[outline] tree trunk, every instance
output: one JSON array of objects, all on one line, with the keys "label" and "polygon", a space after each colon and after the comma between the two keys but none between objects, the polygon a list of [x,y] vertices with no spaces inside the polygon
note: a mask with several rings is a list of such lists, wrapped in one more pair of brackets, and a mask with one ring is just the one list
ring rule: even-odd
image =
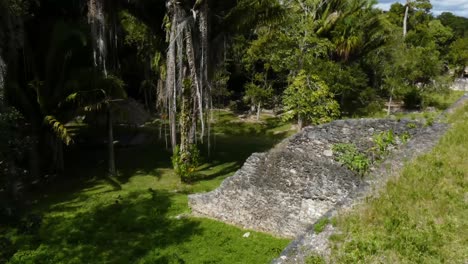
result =
[{"label": "tree trunk", "polygon": [[192,93],[191,91],[193,86],[190,80],[186,79],[183,84],[180,121],[180,128],[181,140],[179,152],[179,156],[180,164],[178,164],[179,168],[183,165],[185,166],[185,169],[180,169],[180,177],[183,182],[190,182],[191,171],[193,160],[192,161],[193,156],[192,149],[193,151],[191,140],[191,134],[190,132],[192,124],[192,108],[193,110],[192,101]]},{"label": "tree trunk", "polygon": [[197,74],[196,63],[192,36],[192,32],[188,26],[186,29],[186,52],[190,73],[190,77],[192,85],[195,90],[198,102],[198,108],[199,116],[201,124],[201,132],[200,139],[203,144],[203,138],[205,134],[205,125],[203,111],[203,104],[201,91],[200,86],[200,81]]},{"label": "tree trunk", "polygon": [[259,121],[261,112],[261,103],[258,103],[257,107],[257,111],[256,120]]},{"label": "tree trunk", "polygon": [[[168,111],[170,128],[171,142],[171,146],[174,151],[177,144],[176,129],[176,99],[177,95],[176,86],[176,45],[175,40],[177,36],[177,16],[175,10],[173,10],[174,13],[171,22],[171,28],[169,41],[169,45],[167,53],[167,63],[166,86],[166,96],[168,100]],[[169,0],[166,5],[173,6],[172,9],[175,9],[173,1]]]},{"label": "tree trunk", "polygon": [[188,157],[190,156],[190,136],[191,138],[190,132],[191,122],[192,117],[191,113],[192,105],[190,101],[191,97],[190,87],[191,85],[189,80],[183,87],[182,98],[181,112],[180,119],[180,132],[181,136],[180,151],[181,158]]},{"label": "tree trunk", "polygon": [[300,114],[298,114],[298,130],[299,132],[302,131],[303,126],[303,122],[302,118]]},{"label": "tree trunk", "polygon": [[113,125],[112,113],[109,104],[107,107],[107,122],[108,142],[108,170],[109,176],[115,176],[116,174],[115,162],[114,147]]},{"label": "tree trunk", "polygon": [[405,13],[403,23],[403,37],[406,37],[407,33],[407,24],[409,9],[409,0],[407,0],[405,11]]},{"label": "tree trunk", "polygon": [[144,96],[145,108],[148,111],[150,111],[149,103],[148,92],[145,86],[143,89]]},{"label": "tree trunk", "polygon": [[393,99],[393,95],[394,89],[392,86],[392,88],[389,99],[387,112],[387,116],[389,116],[391,113],[391,106]]},{"label": "tree trunk", "polygon": [[3,101],[4,91],[3,93],[4,87],[4,83],[7,66],[2,57],[2,50],[0,46],[0,106],[1,108],[4,102]]},{"label": "tree trunk", "polygon": [[[197,130],[197,104],[193,101],[195,100],[190,100],[192,104],[191,119],[192,124],[191,125],[189,133],[190,134],[189,143],[192,144],[196,144],[197,140],[196,134]],[[192,94],[192,98],[194,98],[193,91],[190,93]]]},{"label": "tree trunk", "polygon": [[[211,96],[211,86],[208,81],[209,61],[209,25],[208,21],[209,11],[208,0],[204,0],[201,7],[200,11],[199,20],[200,44],[201,51],[200,62],[200,78],[201,92],[204,97],[203,98],[207,112],[210,112]],[[207,121],[209,117],[209,113],[207,114]],[[208,124],[209,127],[209,121]]]}]

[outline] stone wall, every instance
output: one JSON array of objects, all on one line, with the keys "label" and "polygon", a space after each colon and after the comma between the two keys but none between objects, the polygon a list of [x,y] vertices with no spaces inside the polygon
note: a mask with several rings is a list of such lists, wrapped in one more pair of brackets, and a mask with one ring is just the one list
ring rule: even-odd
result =
[{"label": "stone wall", "polygon": [[[345,201],[365,185],[370,184],[355,173],[336,161],[332,149],[333,145],[339,143],[353,143],[362,151],[367,151],[374,146],[373,137],[378,133],[391,130],[398,136],[408,132],[413,139],[428,129],[415,121],[403,120],[399,121],[382,119],[352,119],[336,121],[328,124],[306,128],[301,132],[285,140],[267,153],[255,153],[248,159],[240,170],[223,182],[219,188],[209,193],[189,195],[189,204],[194,215],[212,218],[246,228],[266,232],[283,237],[294,237],[305,232],[313,224],[319,219]],[[397,137],[397,143],[402,144]]]},{"label": "stone wall", "polygon": [[[337,206],[325,214],[324,217],[329,218],[335,215],[340,211],[351,209],[355,205],[361,203],[366,198],[379,195],[379,190],[393,177],[399,174],[404,167],[405,163],[431,150],[445,133],[449,127],[444,121],[447,116],[453,113],[464,105],[468,103],[468,92],[437,118],[437,123],[419,130],[409,142],[396,149],[386,158],[384,162],[376,165],[373,169],[370,176],[365,177],[365,181],[357,191],[353,193],[345,199]],[[271,264],[287,264],[306,263],[306,259],[312,255],[319,255],[327,259],[330,253],[329,237],[341,232],[329,224],[323,231],[317,234],[312,226],[305,232],[297,237],[284,249],[279,258],[275,259]]]},{"label": "stone wall", "polygon": [[460,78],[456,79],[451,87],[452,90],[459,91],[467,91],[468,93],[468,78]]}]

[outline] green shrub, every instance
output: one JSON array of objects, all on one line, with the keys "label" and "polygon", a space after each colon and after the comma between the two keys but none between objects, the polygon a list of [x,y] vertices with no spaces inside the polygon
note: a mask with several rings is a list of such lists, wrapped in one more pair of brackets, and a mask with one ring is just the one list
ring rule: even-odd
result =
[{"label": "green shrub", "polygon": [[370,165],[370,161],[368,157],[363,153],[359,152],[356,146],[353,144],[340,143],[342,144],[335,144],[333,147],[333,151],[337,154],[336,159],[337,161],[346,166],[351,170],[356,172],[362,176],[368,171]]},{"label": "green shrub", "polygon": [[413,129],[417,128],[417,125],[414,123],[409,123],[405,126],[409,129]]},{"label": "green shrub", "polygon": [[427,117],[426,120],[425,125],[426,127],[431,126],[434,124],[434,118],[432,117]]},{"label": "green shrub", "polygon": [[404,103],[406,109],[419,109],[421,106],[423,99],[421,94],[420,91],[415,88],[411,88],[403,95],[403,99]]},{"label": "green shrub", "polygon": [[374,135],[373,138],[376,145],[374,149],[375,150],[377,155],[376,159],[381,159],[388,151],[390,146],[396,145],[395,144],[395,136],[392,130],[388,130],[390,131],[385,131]]},{"label": "green shrub", "polygon": [[385,107],[383,102],[378,100],[375,100],[368,103],[368,104],[362,107],[357,110],[357,117],[362,116],[373,116],[377,115],[383,111],[381,110]]},{"label": "green shrub", "polygon": [[401,140],[403,144],[405,144],[410,140],[411,136],[409,132],[404,132],[400,137]]}]

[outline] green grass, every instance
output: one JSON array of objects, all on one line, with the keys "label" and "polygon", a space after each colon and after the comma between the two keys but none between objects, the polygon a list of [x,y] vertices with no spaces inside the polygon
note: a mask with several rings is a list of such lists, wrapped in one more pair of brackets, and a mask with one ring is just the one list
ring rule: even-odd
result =
[{"label": "green grass", "polygon": [[325,228],[330,222],[331,221],[327,218],[323,218],[317,222],[314,226],[314,230],[316,234],[323,232],[323,231]]},{"label": "green grass", "polygon": [[366,203],[350,213],[339,216],[336,221],[338,227],[344,233],[332,237],[334,263],[466,263],[468,259],[468,217],[467,195],[468,191],[468,104],[448,119],[455,125],[441,140],[434,150],[406,166],[399,177],[389,183],[378,198],[369,199]]},{"label": "green grass", "polygon": [[461,97],[463,96],[465,92],[463,91],[455,91],[449,90],[449,91],[442,93],[435,93],[437,92],[430,93],[425,96],[426,105],[429,107],[433,107],[439,110],[444,110],[448,108],[449,107]]},{"label": "green grass", "polygon": [[[182,184],[171,168],[170,153],[165,150],[162,143],[135,147],[118,148],[116,154],[119,176],[112,179],[113,183],[104,177],[106,164],[104,149],[94,147],[89,149],[77,148],[67,155],[68,176],[34,197],[36,205],[31,212],[43,216],[43,224],[38,230],[23,231],[21,227],[2,230],[18,250],[8,263],[186,263],[268,263],[278,255],[290,240],[276,238],[266,234],[245,230],[213,220],[189,217],[188,194],[213,190],[227,177],[234,173],[251,153],[268,150],[290,133],[288,125],[271,118],[261,123],[235,123],[235,116],[223,112],[214,128],[216,135],[213,141],[214,148],[209,159],[205,146],[201,146],[205,153],[204,162],[199,169],[200,180],[192,185]],[[145,128],[146,133],[153,133],[152,128]],[[245,232],[251,233],[247,239],[242,236]]]},{"label": "green grass", "polygon": [[312,255],[308,257],[305,260],[305,264],[326,264],[326,261],[320,256],[316,255]]}]

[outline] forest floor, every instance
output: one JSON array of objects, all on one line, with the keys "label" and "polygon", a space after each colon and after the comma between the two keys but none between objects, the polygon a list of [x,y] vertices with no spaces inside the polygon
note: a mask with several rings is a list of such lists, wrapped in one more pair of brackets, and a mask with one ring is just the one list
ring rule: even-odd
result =
[{"label": "forest floor", "polygon": [[[72,149],[67,156],[67,175],[36,197],[31,215],[17,228],[0,230],[14,244],[9,247],[13,256],[8,263],[157,263],[268,263],[278,256],[290,241],[265,234],[241,229],[213,220],[190,217],[187,202],[188,194],[210,191],[218,187],[223,180],[234,173],[252,153],[266,151],[286,137],[294,133],[290,125],[268,115],[262,116],[262,122],[240,122],[238,117],[227,111],[217,111],[215,115],[216,123],[213,128],[215,136],[211,143],[214,149],[210,156],[199,168],[199,180],[191,185],[182,184],[171,168],[170,153],[166,150],[164,142],[135,146],[119,147],[116,151],[116,162],[120,175],[111,179],[106,178],[105,149],[92,147]],[[416,119],[420,117],[435,117],[439,111],[424,114],[414,113],[403,116]],[[158,135],[158,129],[157,125],[144,128],[144,133]],[[467,156],[468,148],[464,149],[460,143],[458,156]],[[350,218],[339,222],[359,223],[363,221]],[[456,100],[449,96],[440,100],[450,102]],[[201,153],[207,157],[205,146]],[[35,215],[40,216],[42,220],[36,221]],[[348,230],[360,230],[351,226]],[[448,160],[443,166],[451,164]],[[249,231],[249,237],[243,237]],[[394,118],[403,118],[399,115]]]}]

